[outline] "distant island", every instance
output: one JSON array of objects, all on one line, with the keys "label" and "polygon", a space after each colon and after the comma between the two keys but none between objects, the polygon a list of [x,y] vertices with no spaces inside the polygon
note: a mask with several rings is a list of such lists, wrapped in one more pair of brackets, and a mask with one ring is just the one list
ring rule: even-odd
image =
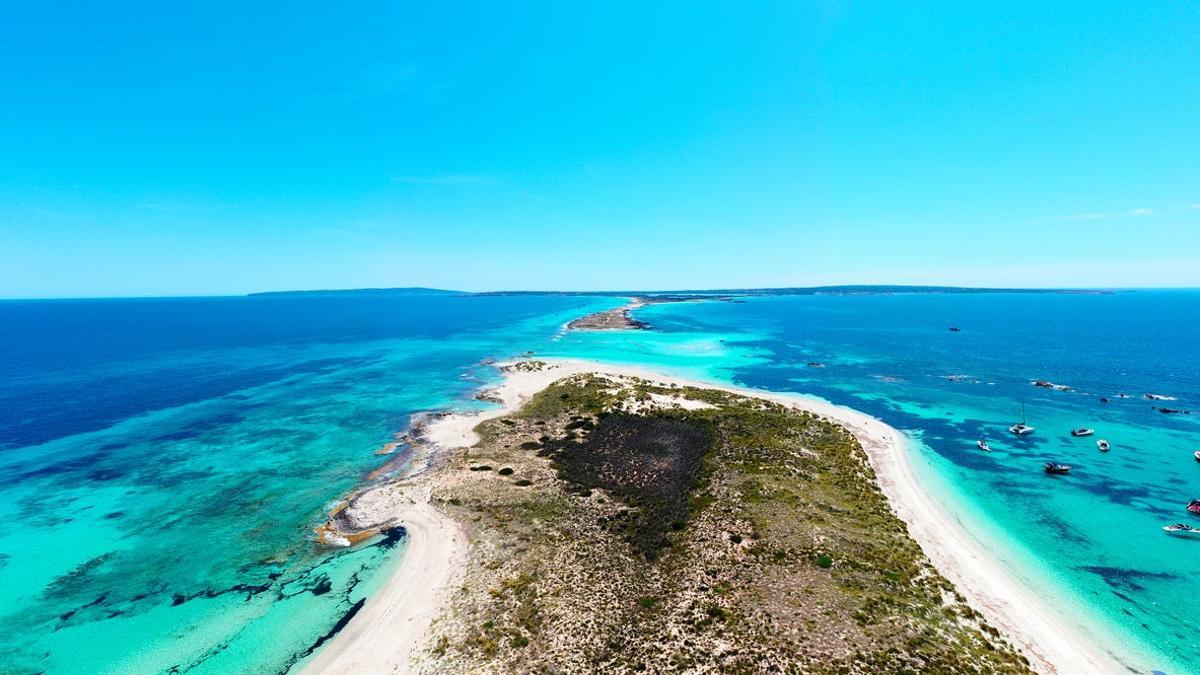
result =
[{"label": "distant island", "polygon": [[249,293],[246,297],[288,297],[299,296],[308,297],[331,296],[433,296],[460,295],[470,295],[460,291],[419,287],[399,287],[392,288],[329,289],[311,290],[272,291]]},{"label": "distant island", "polygon": [[668,297],[675,300],[701,298],[737,296],[837,295],[945,294],[1026,293],[1049,294],[1111,294],[1116,291],[1109,289],[1035,289],[938,286],[878,285],[832,285],[827,286],[770,288],[668,290],[662,291],[633,290],[563,291],[498,291],[474,292],[418,287],[305,290],[258,292],[248,294],[248,297],[331,296],[438,296],[454,295],[468,296],[601,296],[657,298]]},{"label": "distant island", "polygon": [[590,314],[570,322],[567,327],[572,330],[643,330],[651,328],[647,322],[633,318],[631,314],[633,310],[647,305],[680,302],[711,301],[729,301],[731,296],[715,295],[651,295],[649,296],[634,296],[628,304],[619,307]]}]

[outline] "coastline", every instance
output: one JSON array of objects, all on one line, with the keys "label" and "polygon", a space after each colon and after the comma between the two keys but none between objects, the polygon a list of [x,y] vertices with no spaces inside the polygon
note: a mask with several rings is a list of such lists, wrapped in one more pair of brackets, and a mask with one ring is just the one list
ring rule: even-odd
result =
[{"label": "coastline", "polygon": [[917,541],[935,566],[977,610],[1002,631],[1031,661],[1036,671],[1044,673],[1105,673],[1138,672],[1114,655],[1092,645],[1088,638],[992,557],[981,542],[971,535],[963,522],[935,499],[922,485],[913,468],[908,448],[870,449],[865,445],[879,484],[897,514],[908,526],[910,536]]},{"label": "coastline", "polygon": [[395,570],[375,595],[369,596],[363,607],[336,636],[303,667],[303,673],[363,673],[378,672],[392,664],[407,664],[420,647],[424,636],[445,600],[445,594],[465,564],[467,547],[466,534],[462,527],[430,503],[427,490],[416,490],[407,494],[391,490],[396,498],[375,507],[388,509],[405,529],[405,548]]},{"label": "coastline", "polygon": [[[1112,655],[1096,648],[988,555],[984,547],[921,486],[907,455],[906,438],[900,431],[855,410],[798,394],[779,393],[665,375],[635,366],[620,366],[580,360],[547,358],[544,368],[521,367],[521,361],[504,366],[504,381],[487,392],[501,405],[481,413],[447,415],[430,423],[424,436],[430,455],[477,443],[473,428],[482,421],[514,412],[538,392],[559,379],[583,373],[640,378],[657,383],[711,389],[768,400],[822,416],[847,428],[863,446],[882,490],[913,538],[937,568],[977,610],[1028,657],[1035,671],[1049,673],[1129,671]],[[417,661],[427,635],[464,566],[467,553],[467,531],[431,503],[432,473],[419,473],[409,478],[370,487],[357,496],[354,507],[363,521],[402,523],[408,535],[404,557],[379,593],[304,668],[305,673],[409,671]]]}]

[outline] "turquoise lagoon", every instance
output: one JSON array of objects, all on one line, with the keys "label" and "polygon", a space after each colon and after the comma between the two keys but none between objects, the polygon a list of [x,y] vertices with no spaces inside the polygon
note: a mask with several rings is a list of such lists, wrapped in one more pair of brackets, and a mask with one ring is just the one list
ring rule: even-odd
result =
[{"label": "turquoise lagoon", "polygon": [[[1200,586],[1191,572],[1200,544],[1163,535],[1161,525],[1188,519],[1183,506],[1200,492],[1200,466],[1190,455],[1200,447],[1200,415],[1164,414],[1142,395],[1156,392],[1178,398],[1155,406],[1200,410],[1200,292],[1147,291],[1099,295],[1046,294],[798,296],[649,306],[637,311],[656,331],[566,334],[562,324],[578,314],[619,305],[621,299],[588,297],[249,298],[0,303],[0,348],[15,357],[0,362],[0,585],[0,672],[285,672],[303,661],[351,617],[404,554],[400,532],[351,550],[322,551],[308,537],[329,504],[381,463],[375,452],[419,410],[478,407],[470,395],[497,376],[482,360],[532,353],[641,365],[683,376],[812,395],[870,412],[912,436],[914,464],[932,492],[1002,561],[1053,606],[1140,671],[1200,672],[1194,605]],[[1066,432],[1085,423],[1114,444],[1108,455]],[[1019,417],[1022,401],[1037,434],[1018,440],[1004,430]],[[1076,466],[1070,477],[1047,478],[1039,467],[1050,458]],[[1035,377],[1070,385],[1072,392],[1034,388]],[[991,439],[990,455],[974,447],[980,436]]]}]

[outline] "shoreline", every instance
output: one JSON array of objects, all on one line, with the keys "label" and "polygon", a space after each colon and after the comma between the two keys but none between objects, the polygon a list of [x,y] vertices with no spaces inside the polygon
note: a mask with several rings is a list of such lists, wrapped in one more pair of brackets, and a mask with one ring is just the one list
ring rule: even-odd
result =
[{"label": "shoreline", "polygon": [[868,451],[877,481],[897,515],[909,527],[909,536],[918,542],[933,564],[988,621],[993,624],[1030,659],[1035,670],[1044,673],[1105,673],[1140,672],[1109,652],[1096,648],[1082,631],[1068,623],[1048,602],[1036,597],[1036,591],[1022,582],[992,558],[985,546],[968,532],[966,525],[922,487],[905,448],[893,453]]},{"label": "shoreline", "polygon": [[[545,358],[543,369],[521,368],[522,360],[503,365],[504,380],[486,391],[501,405],[481,413],[449,414],[430,423],[424,435],[429,455],[471,446],[478,441],[472,429],[482,421],[512,413],[545,387],[563,378],[585,373],[639,378],[663,384],[705,388],[768,400],[825,417],[847,428],[863,446],[880,487],[895,512],[932,563],[978,611],[1029,659],[1033,669],[1040,673],[1099,672],[1127,672],[1131,669],[1109,653],[1091,646],[1089,640],[990,557],[981,543],[972,538],[962,523],[921,487],[908,457],[908,439],[901,432],[861,412],[800,394],[772,392],[666,375],[636,366],[621,366],[574,359]],[[396,522],[406,527],[406,548],[395,572],[357,615],[304,668],[304,673],[409,672],[467,559],[467,531],[431,503],[432,476],[425,471],[400,480],[369,487],[356,495],[355,506],[361,519]]]},{"label": "shoreline", "polygon": [[459,524],[438,510],[429,500],[427,491],[418,490],[400,498],[404,503],[388,505],[395,511],[397,523],[405,528],[404,549],[394,571],[375,594],[367,597],[364,606],[332,640],[302,667],[302,673],[362,673],[379,672],[384,664],[407,664],[420,648],[425,634],[442,607],[446,593],[465,565],[467,550],[466,532]]}]

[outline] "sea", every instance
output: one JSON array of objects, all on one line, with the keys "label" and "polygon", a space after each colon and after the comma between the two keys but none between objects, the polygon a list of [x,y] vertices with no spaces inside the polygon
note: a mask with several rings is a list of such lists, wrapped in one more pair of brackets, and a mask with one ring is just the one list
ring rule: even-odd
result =
[{"label": "sea", "polygon": [[[765,390],[803,393],[867,412],[906,432],[911,462],[924,485],[987,551],[1087,638],[1120,656],[1135,672],[1200,673],[1199,538],[1169,536],[1161,528],[1176,521],[1200,526],[1184,507],[1200,494],[1200,400],[1200,290],[1141,290],[1106,293],[869,294],[768,296],[644,306],[635,312],[653,331],[567,332],[571,318],[624,304],[624,298],[569,295],[289,296],[0,302],[0,673],[294,673],[362,608],[404,556],[404,534],[396,530],[347,550],[318,546],[312,532],[336,502],[387,460],[403,469],[403,458],[377,455],[420,411],[485,409],[473,394],[500,379],[493,361],[526,356],[570,357],[649,367],[665,373]],[[1069,463],[1071,474],[1051,477],[1041,470],[1046,461]],[[1018,438],[1006,430],[1023,416],[1036,433]],[[1071,428],[1094,427],[1093,437],[1074,438]]]}]

